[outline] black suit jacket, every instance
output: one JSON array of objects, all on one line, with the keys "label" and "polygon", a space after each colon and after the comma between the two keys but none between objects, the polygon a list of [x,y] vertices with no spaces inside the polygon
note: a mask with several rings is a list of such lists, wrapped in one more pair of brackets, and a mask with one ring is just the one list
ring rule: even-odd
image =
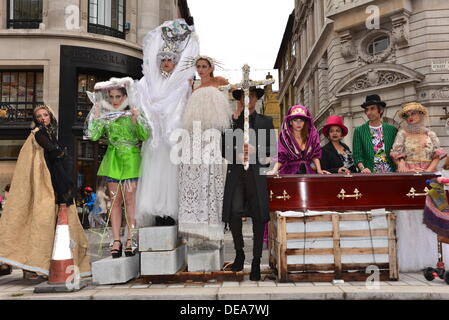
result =
[{"label": "black suit jacket", "polygon": [[[321,164],[322,170],[326,170],[332,173],[338,173],[338,169],[344,166],[343,162],[339,156],[337,151],[331,142],[328,142],[322,149],[322,153]],[[347,169],[354,173],[358,172],[358,171],[355,165],[354,165]],[[348,146],[341,142],[342,146],[347,150],[350,150]]]},{"label": "black suit jacket", "polygon": [[[258,198],[258,205],[260,209],[260,213],[264,222],[269,221],[268,194],[266,175],[260,173],[261,168],[269,166],[269,157],[277,154],[275,149],[277,138],[274,129],[273,121],[271,117],[259,114],[255,114],[254,124],[252,128],[254,130],[250,136],[250,144],[256,147],[256,153],[251,155],[250,166],[255,179],[255,186]],[[239,129],[237,125],[239,121],[234,119],[232,129],[226,130],[222,137],[223,156],[228,160],[227,174],[224,195],[222,221],[229,222],[231,214],[233,194],[239,178],[242,164],[237,163],[236,155],[242,152],[242,145],[243,141],[237,141],[236,132]],[[243,111],[239,119],[241,123],[243,115]],[[270,155],[270,147],[274,153]]]}]

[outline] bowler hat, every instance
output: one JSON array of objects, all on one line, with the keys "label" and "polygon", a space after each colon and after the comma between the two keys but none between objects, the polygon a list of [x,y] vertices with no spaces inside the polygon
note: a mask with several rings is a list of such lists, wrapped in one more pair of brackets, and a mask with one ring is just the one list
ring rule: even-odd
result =
[{"label": "bowler hat", "polygon": [[[261,88],[251,87],[249,89],[250,92],[255,91],[258,101],[264,94],[264,89]],[[232,92],[232,95],[235,100],[240,100],[242,96],[244,93],[242,89],[239,89]]]},{"label": "bowler hat", "polygon": [[365,108],[371,105],[377,105],[382,107],[386,107],[386,103],[380,100],[382,99],[376,94],[372,94],[374,95],[369,95],[366,97],[366,101],[360,106],[363,108]]},{"label": "bowler hat", "polygon": [[347,135],[348,133],[348,129],[344,124],[342,117],[335,115],[331,116],[329,116],[326,121],[326,123],[322,129],[322,131],[323,135],[327,137],[329,134],[329,129],[333,126],[337,126],[341,128],[343,137]]}]

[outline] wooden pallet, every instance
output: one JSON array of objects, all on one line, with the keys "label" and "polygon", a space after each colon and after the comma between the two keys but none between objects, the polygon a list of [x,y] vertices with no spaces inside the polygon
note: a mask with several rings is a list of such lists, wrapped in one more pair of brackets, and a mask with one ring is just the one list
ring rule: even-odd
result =
[{"label": "wooden pallet", "polygon": [[[276,271],[279,282],[296,281],[311,281],[316,282],[340,279],[347,281],[365,281],[370,275],[366,271],[369,266],[376,265],[380,280],[398,280],[399,276],[396,248],[395,223],[395,215],[390,212],[386,213],[388,228],[384,229],[364,230],[340,230],[340,221],[367,221],[369,215],[363,214],[337,214],[302,217],[287,217],[271,212],[271,219],[269,225],[269,257],[270,267]],[[344,238],[371,237],[383,237],[388,240],[388,246],[384,247],[356,248],[340,248],[340,240]],[[287,233],[286,223],[297,222],[304,222],[304,218],[308,222],[332,222],[332,231],[297,233]],[[333,248],[301,248],[287,249],[287,241],[305,239],[327,238],[333,242]],[[287,256],[304,256],[307,255],[333,255],[334,264],[287,264]],[[358,263],[346,264],[342,263],[342,255],[369,255],[384,254],[389,256],[388,263]]]},{"label": "wooden pallet", "polygon": [[[223,267],[223,271],[205,272],[190,272],[186,271],[187,267],[185,266],[179,271],[175,274],[169,275],[156,275],[142,276],[141,278],[144,283],[162,284],[173,283],[187,283],[191,282],[196,283],[202,283],[214,281],[235,281],[239,282],[244,280],[244,276],[249,274],[249,272],[236,272],[230,271],[231,262],[226,262]],[[274,274],[274,270],[265,270],[260,273],[268,276]]]}]

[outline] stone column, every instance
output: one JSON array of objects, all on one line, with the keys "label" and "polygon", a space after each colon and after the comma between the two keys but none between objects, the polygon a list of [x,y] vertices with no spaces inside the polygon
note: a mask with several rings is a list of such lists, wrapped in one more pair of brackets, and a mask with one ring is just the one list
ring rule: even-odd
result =
[{"label": "stone column", "polygon": [[137,0],[128,0],[126,3],[126,16],[125,23],[130,23],[131,27],[131,29],[130,30],[126,32],[126,40],[130,42],[137,43],[137,29],[138,25],[137,21],[137,7],[138,5]]},{"label": "stone column", "polygon": [[[48,16],[45,23],[46,29],[59,30],[66,30],[72,32],[76,31],[80,31],[81,18],[80,9],[80,0],[65,0],[63,1],[48,1]],[[69,11],[70,17],[66,14],[66,8],[70,9]]]},{"label": "stone column", "polygon": [[2,3],[0,5],[0,29],[6,29],[7,25],[7,1],[2,1]]},{"label": "stone column", "polygon": [[149,31],[153,29],[159,25],[159,15],[160,9],[159,5],[160,1],[158,0],[138,0],[138,6],[137,8],[139,13],[138,17],[137,34],[137,43],[141,45],[145,36]]}]

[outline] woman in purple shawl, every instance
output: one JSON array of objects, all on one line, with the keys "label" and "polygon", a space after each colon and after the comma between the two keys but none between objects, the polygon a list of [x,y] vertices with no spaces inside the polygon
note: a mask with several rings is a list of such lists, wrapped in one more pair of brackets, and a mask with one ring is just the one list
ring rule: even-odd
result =
[{"label": "woman in purple shawl", "polygon": [[274,169],[268,172],[269,175],[278,174],[313,174],[315,173],[324,174],[320,164],[321,152],[320,140],[318,132],[314,126],[312,116],[306,107],[299,105],[295,105],[290,108],[283,121],[278,142],[278,155]]}]

